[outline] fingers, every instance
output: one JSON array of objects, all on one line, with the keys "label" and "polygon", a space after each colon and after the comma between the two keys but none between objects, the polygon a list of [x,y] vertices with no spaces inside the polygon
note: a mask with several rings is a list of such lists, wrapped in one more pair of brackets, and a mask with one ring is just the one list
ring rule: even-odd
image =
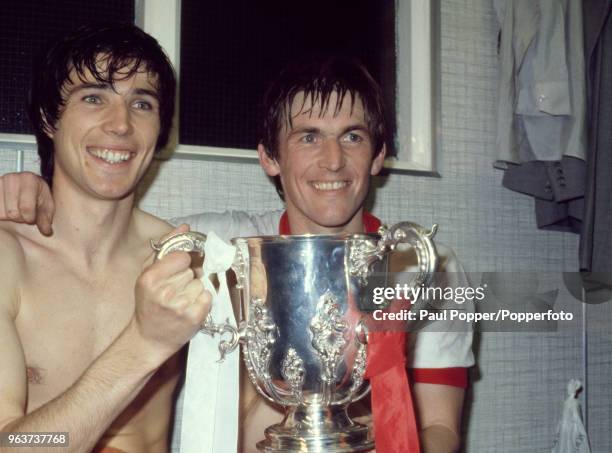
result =
[{"label": "fingers", "polygon": [[[190,268],[188,268],[170,276],[166,280],[167,284],[177,289],[178,292],[182,294],[189,295],[194,299],[200,294],[198,293],[193,293],[193,287],[200,288],[204,289],[199,280],[195,279],[194,271]],[[192,288],[191,291],[188,291],[188,287]]]},{"label": "fingers", "polygon": [[[36,202],[35,189],[19,186],[23,176],[15,173],[10,173],[2,176],[3,183],[4,205],[5,214],[8,220],[23,223],[28,219],[33,219]],[[21,201],[21,195],[25,197]],[[20,209],[20,203],[24,209]]]},{"label": "fingers", "polygon": [[[175,251],[166,255],[160,260],[156,261],[148,267],[146,273],[148,278],[157,282],[163,282],[163,288],[160,289],[162,299],[166,301],[174,300],[175,305],[178,301],[200,310],[204,309],[207,313],[210,307],[211,296],[205,289],[196,272],[192,267],[192,257],[190,253],[181,251]],[[189,231],[189,225],[183,224],[178,226],[160,239],[160,243],[177,234],[185,233]],[[195,317],[199,316],[196,312]]]},{"label": "fingers", "polygon": [[205,290],[200,280],[193,280],[187,284],[184,289],[179,296],[183,296],[185,300],[189,306],[198,307],[209,309],[212,298],[210,292]]},{"label": "fingers", "polygon": [[52,226],[52,222],[55,210],[55,204],[49,186],[42,180],[40,180],[37,202],[37,210],[36,223],[39,230],[43,235],[49,236],[53,233]]},{"label": "fingers", "polygon": [[[2,214],[3,219],[21,223],[25,222],[23,215],[19,208],[20,198],[19,174],[13,173],[9,173],[2,176],[0,179],[2,183],[2,201],[3,205]],[[31,207],[35,206],[35,196],[31,195]],[[23,204],[27,205],[27,196]]]},{"label": "fingers", "polygon": [[[151,239],[151,243],[153,247],[162,243],[171,237],[175,235],[187,232],[190,230],[190,226],[186,224],[181,224],[174,228],[169,232],[162,236],[158,241]],[[155,260],[156,254],[157,256],[157,251],[154,249],[147,257],[143,263],[142,269],[143,271],[152,265]]]},{"label": "fingers", "polygon": [[172,277],[176,278],[178,273],[185,272],[190,272],[192,280],[194,276],[193,271],[190,267],[191,263],[191,257],[188,252],[176,251],[168,254],[162,259],[154,262],[146,268],[146,275],[152,279],[158,281]]},{"label": "fingers", "polygon": [[9,173],[0,177],[0,219],[10,220],[19,223],[36,224],[43,235],[48,235],[52,233],[51,224],[55,208],[52,196],[49,188],[45,181],[39,176],[29,172]]},{"label": "fingers", "polygon": [[200,280],[192,280],[185,288],[181,295],[180,299],[184,305],[183,306],[184,313],[191,319],[196,320],[198,328],[204,323],[204,321],[210,310],[212,299],[211,293],[205,289]]},{"label": "fingers", "polygon": [[181,312],[189,318],[196,320],[196,324],[200,325],[203,321],[209,310],[212,297],[210,293],[206,291],[201,281],[195,278],[193,272],[190,268],[171,276],[164,282],[163,286],[160,290],[160,295],[162,302],[167,308]]},{"label": "fingers", "polygon": [[201,281],[195,277],[194,271],[191,267],[191,255],[186,252],[171,252],[162,259],[154,262],[143,272],[137,280],[135,290],[136,303],[134,320],[144,338],[156,344],[156,350],[173,353],[192,338],[193,334],[200,328],[210,310],[211,296],[205,289]]},{"label": "fingers", "polygon": [[169,232],[163,236],[162,237],[159,242],[162,242],[175,235],[183,233],[190,231],[190,226],[187,224],[183,223],[175,227]]}]

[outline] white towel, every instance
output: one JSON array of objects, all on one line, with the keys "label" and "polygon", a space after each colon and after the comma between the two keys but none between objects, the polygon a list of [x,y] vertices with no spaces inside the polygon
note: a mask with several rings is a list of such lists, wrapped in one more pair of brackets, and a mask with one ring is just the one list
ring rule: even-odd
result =
[{"label": "white towel", "polygon": [[[181,453],[204,453],[235,452],[237,448],[239,397],[239,353],[238,349],[226,355],[224,362],[219,362],[220,355],[218,347],[220,338],[217,334],[214,338],[199,331],[190,342],[188,355],[181,430],[180,449]],[[211,312],[212,319],[215,324],[229,323],[235,327],[236,323],[231,304],[226,278],[226,271],[230,268],[235,256],[235,248],[221,240],[213,231],[207,235],[202,281],[205,287],[213,296]],[[218,293],[209,279],[212,274],[216,274],[220,285]]]}]

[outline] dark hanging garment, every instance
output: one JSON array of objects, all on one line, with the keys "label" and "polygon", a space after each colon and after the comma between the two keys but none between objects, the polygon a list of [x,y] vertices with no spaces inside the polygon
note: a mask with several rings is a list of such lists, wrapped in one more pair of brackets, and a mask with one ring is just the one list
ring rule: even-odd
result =
[{"label": "dark hanging garment", "polygon": [[586,166],[585,161],[572,157],[565,156],[559,161],[531,161],[520,164],[508,164],[502,181],[503,186],[515,191],[533,196],[535,201],[536,225],[540,229],[580,233],[582,216],[584,210],[585,170]]},{"label": "dark hanging garment", "polygon": [[586,141],[586,94],[582,4],[580,0],[494,0],[494,5],[500,25],[497,130],[497,159],[494,166],[505,171],[502,186],[534,197],[537,228],[580,233],[584,205]]},{"label": "dark hanging garment", "polygon": [[585,51],[587,70],[588,116],[588,126],[587,169],[585,203],[580,243],[580,267],[584,272],[585,288],[612,290],[612,0],[584,0],[583,6],[584,10]]}]

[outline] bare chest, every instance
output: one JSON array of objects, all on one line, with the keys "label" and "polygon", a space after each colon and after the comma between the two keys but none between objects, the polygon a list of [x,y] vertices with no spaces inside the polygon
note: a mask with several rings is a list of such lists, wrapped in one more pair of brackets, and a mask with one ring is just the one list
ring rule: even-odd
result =
[{"label": "bare chest", "polygon": [[44,262],[30,267],[22,289],[20,310],[16,322],[28,370],[28,412],[45,403],[67,389],[82,373],[111,343],[125,327],[131,318],[134,308],[133,289],[137,274],[135,266],[127,266],[112,273],[100,275],[85,275],[59,262],[49,263]]}]

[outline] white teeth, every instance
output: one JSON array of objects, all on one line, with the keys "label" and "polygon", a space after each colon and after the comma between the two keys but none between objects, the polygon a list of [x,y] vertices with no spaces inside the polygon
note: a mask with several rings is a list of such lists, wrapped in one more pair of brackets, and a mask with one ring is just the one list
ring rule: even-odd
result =
[{"label": "white teeth", "polygon": [[93,155],[111,164],[114,164],[128,160],[131,156],[130,152],[111,151],[107,149],[91,149],[90,152]]},{"label": "white teeth", "polygon": [[316,189],[325,191],[342,189],[348,185],[347,181],[335,181],[331,182],[314,182],[313,185]]}]

